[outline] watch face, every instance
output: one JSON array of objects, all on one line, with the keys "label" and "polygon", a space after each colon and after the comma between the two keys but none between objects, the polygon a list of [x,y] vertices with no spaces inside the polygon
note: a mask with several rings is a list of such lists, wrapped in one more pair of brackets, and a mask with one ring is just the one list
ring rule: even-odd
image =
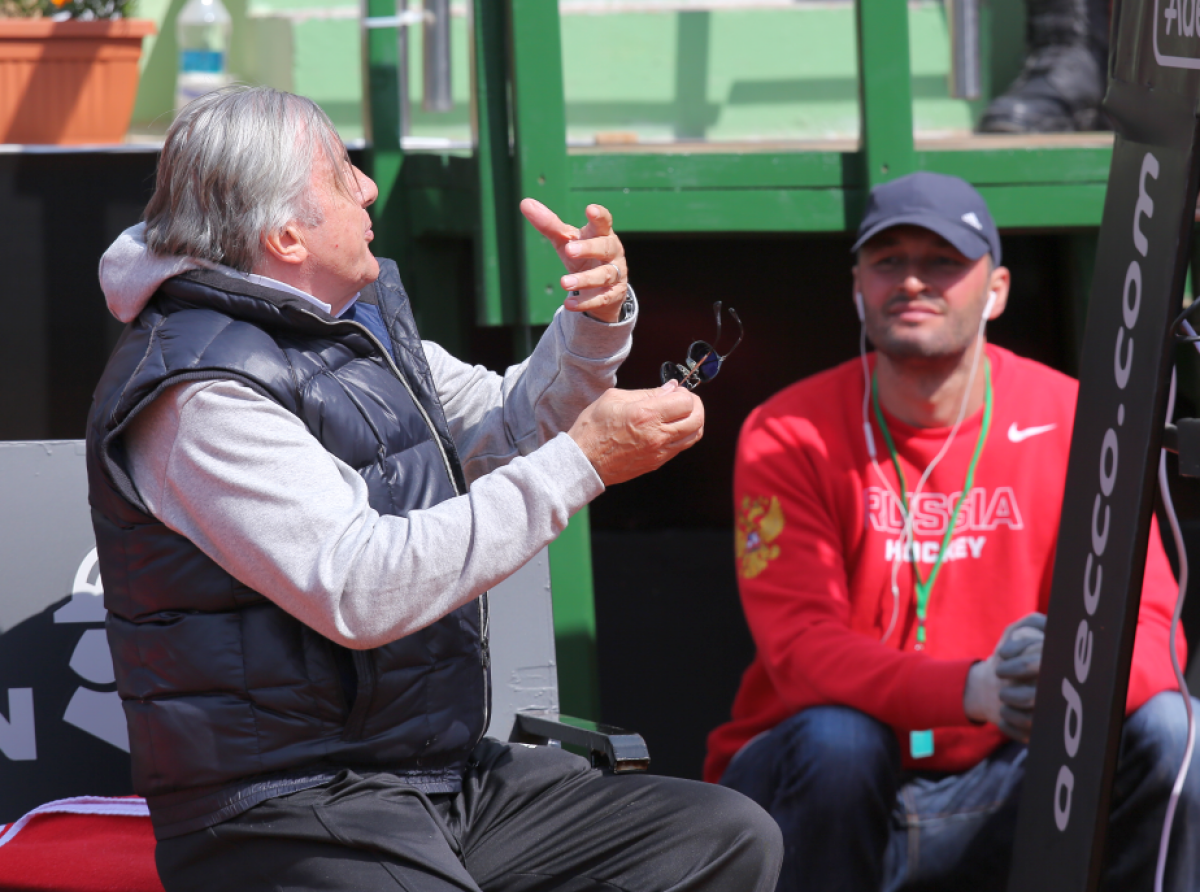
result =
[{"label": "watch face", "polygon": [[620,321],[625,321],[633,315],[635,307],[634,299],[632,290],[627,284],[627,294],[622,306],[620,316]]}]

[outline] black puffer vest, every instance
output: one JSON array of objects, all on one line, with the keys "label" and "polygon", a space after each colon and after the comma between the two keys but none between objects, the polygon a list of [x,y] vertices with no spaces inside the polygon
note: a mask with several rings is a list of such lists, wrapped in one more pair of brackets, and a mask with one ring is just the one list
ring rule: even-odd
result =
[{"label": "black puffer vest", "polygon": [[396,772],[426,792],[457,792],[468,753],[488,726],[489,695],[485,600],[471,603],[421,631],[373,650],[351,651],[326,639],[226,573],[189,541],[150,516],[131,482],[121,432],[164,388],[183,381],[228,378],[245,384],[294,413],[327,450],[362,474],[372,508],[384,515],[405,515],[465,492],[461,469],[395,264],[383,261],[380,279],[359,298],[377,304],[393,342],[392,356],[358,323],[336,320],[304,300],[214,272],[191,272],[167,281],[123,334],[98,385],[87,430],[90,495],[108,616],[107,629],[130,734],[135,790],[148,798],[160,839],[194,830],[234,816],[266,798],[321,783],[342,767]]}]

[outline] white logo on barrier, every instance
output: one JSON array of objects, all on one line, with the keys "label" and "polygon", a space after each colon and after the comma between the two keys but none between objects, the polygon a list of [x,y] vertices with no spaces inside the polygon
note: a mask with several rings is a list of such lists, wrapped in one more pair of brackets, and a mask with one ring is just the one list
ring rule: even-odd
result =
[{"label": "white logo on barrier", "polygon": [[1164,52],[1160,47],[1160,32],[1164,43],[1169,43],[1176,52],[1180,50],[1192,52],[1200,50],[1200,46],[1193,46],[1190,39],[1200,37],[1200,0],[1155,0],[1153,26],[1153,48],[1157,64],[1167,67],[1191,69],[1200,69],[1200,59],[1191,55],[1180,55]]},{"label": "white logo on barrier", "polygon": [[[117,691],[99,691],[80,685],[73,695],[63,717],[65,721],[122,750],[129,752],[128,730]],[[96,549],[91,549],[77,569],[72,589],[72,599],[54,613],[55,623],[98,623],[104,621],[103,586],[100,576]],[[97,685],[111,685],[115,680],[111,655],[105,632],[101,629],[89,629],[83,632],[70,661],[70,668],[84,680]]]}]

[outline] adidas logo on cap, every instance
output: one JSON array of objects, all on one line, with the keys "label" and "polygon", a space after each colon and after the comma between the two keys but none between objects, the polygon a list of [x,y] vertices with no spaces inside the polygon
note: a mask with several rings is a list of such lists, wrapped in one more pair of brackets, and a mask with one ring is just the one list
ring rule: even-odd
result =
[{"label": "adidas logo on cap", "polygon": [[961,220],[972,226],[977,230],[982,231],[983,227],[982,224],[974,212],[968,212],[962,215]]}]

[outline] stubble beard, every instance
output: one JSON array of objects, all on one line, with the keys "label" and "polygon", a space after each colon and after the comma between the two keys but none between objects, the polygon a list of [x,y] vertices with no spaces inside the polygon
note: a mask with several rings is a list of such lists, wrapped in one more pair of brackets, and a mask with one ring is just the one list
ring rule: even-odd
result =
[{"label": "stubble beard", "polygon": [[[957,367],[974,343],[978,334],[978,316],[971,310],[964,310],[941,318],[945,323],[938,332],[921,332],[899,322],[888,325],[886,312],[880,311],[873,320],[868,316],[867,335],[875,350],[890,360],[893,365],[926,373],[940,369]],[[980,305],[978,312],[983,313]]]}]

